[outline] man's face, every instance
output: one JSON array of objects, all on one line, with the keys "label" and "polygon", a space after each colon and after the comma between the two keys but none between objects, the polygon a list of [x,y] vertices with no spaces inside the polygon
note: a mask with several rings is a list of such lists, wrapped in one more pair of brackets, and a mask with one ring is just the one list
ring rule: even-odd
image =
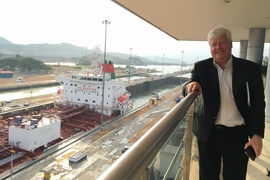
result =
[{"label": "man's face", "polygon": [[211,39],[209,44],[210,46],[211,54],[213,58],[216,62],[227,62],[229,59],[231,55],[232,42],[230,42],[226,35],[224,35]]}]

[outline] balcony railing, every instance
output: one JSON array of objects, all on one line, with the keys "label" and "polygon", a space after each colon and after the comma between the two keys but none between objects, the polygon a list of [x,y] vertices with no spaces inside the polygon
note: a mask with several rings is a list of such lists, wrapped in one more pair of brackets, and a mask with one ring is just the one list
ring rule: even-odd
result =
[{"label": "balcony railing", "polygon": [[180,179],[187,180],[189,179],[190,163],[191,158],[192,134],[193,115],[194,103],[198,93],[192,93],[187,96],[179,103],[133,145],[102,174],[98,179],[101,180],[112,180],[116,179],[123,180],[136,180],[138,179],[143,180],[172,179]]}]

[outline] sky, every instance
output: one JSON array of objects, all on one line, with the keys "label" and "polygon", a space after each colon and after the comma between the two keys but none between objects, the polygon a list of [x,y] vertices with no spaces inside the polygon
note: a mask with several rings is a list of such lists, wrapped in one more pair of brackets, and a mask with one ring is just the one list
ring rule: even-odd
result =
[{"label": "sky", "polygon": [[[101,22],[108,19],[110,23],[107,27],[106,52],[116,52],[125,53],[138,56],[145,56],[150,55],[160,57],[164,56],[170,58],[178,58],[188,62],[192,62],[210,57],[210,51],[207,42],[198,42],[178,41],[114,3],[109,0],[18,0],[0,0],[1,11],[0,12],[0,19],[1,25],[0,32],[0,36],[16,44],[40,44],[47,43],[52,44],[69,43],[78,46],[90,49],[99,44],[103,52],[105,45],[105,25]],[[239,56],[239,43],[234,43],[233,54]]]}]

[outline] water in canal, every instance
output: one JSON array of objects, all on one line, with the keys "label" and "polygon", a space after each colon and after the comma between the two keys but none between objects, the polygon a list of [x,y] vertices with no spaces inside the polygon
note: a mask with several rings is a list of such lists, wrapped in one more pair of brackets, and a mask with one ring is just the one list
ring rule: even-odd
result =
[{"label": "water in canal", "polygon": [[[46,87],[32,88],[20,90],[13,90],[5,91],[1,92],[0,97],[0,101],[11,101],[17,99],[26,98],[30,97],[28,98],[30,99],[32,95],[32,97],[42,95],[55,93],[55,95],[57,94],[57,90],[62,87],[57,86],[53,86],[49,87]],[[133,104],[134,108],[138,107],[146,103],[148,103],[149,99],[154,91],[159,93],[159,95],[161,95],[172,90],[172,89],[176,87],[176,85],[165,85],[167,86],[160,87],[156,89],[150,91],[146,91],[138,95],[134,96],[131,95],[131,99],[133,102]]]}]

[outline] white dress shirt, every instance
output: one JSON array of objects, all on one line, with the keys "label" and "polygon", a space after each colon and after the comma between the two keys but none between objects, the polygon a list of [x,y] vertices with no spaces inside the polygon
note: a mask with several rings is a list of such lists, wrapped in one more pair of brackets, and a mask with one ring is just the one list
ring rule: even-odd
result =
[{"label": "white dress shirt", "polygon": [[223,70],[214,60],[214,64],[217,69],[218,73],[219,80],[220,94],[220,107],[218,115],[215,124],[218,125],[224,125],[230,127],[236,126],[244,124],[244,120],[236,106],[232,90],[232,76],[233,70],[232,65],[233,67],[232,59],[232,55],[229,60],[226,64],[226,68]]}]

